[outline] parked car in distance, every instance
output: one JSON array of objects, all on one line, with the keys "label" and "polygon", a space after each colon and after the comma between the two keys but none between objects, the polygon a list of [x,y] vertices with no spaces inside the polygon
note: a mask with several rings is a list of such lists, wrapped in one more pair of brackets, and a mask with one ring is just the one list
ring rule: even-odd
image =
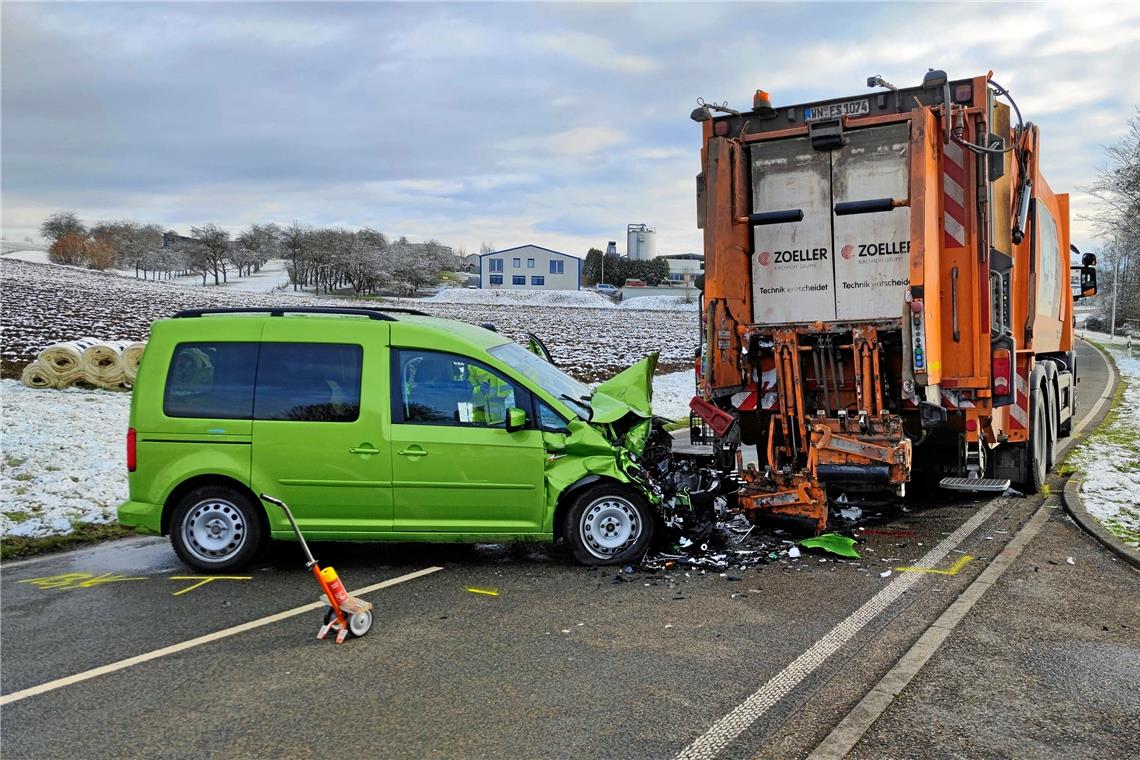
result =
[{"label": "parked car in distance", "polygon": [[154,323],[133,393],[127,447],[130,495],[118,510],[119,522],[140,532],[170,536],[175,552],[188,565],[204,573],[228,571],[248,564],[268,538],[290,540],[294,535],[281,509],[267,510],[256,495],[264,493],[287,502],[307,539],[452,542],[565,541],[582,564],[628,563],[646,550],[658,520],[635,464],[652,424],[649,383],[657,357],[650,356],[592,391],[538,355],[492,330],[410,311],[351,308],[287,308],[189,310]]},{"label": "parked car in distance", "polygon": [[614,285],[607,283],[600,283],[595,286],[597,291],[605,295],[611,296],[617,293],[619,289]]}]

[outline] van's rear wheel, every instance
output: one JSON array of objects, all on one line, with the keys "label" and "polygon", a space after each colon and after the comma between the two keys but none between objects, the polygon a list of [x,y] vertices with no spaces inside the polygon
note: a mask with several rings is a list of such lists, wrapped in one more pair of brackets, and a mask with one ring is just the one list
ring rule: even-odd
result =
[{"label": "van's rear wheel", "polygon": [[640,557],[650,544],[654,530],[654,518],[649,505],[643,497],[627,486],[619,483],[602,483],[587,489],[577,497],[567,514],[564,525],[564,534],[576,560],[583,565],[607,565],[628,563]]},{"label": "van's rear wheel", "polygon": [[258,508],[247,495],[231,487],[215,485],[198,488],[185,495],[175,508],[171,522],[171,542],[176,553],[183,562],[200,572],[213,573],[237,569],[248,563],[256,554],[262,544],[263,534]]}]

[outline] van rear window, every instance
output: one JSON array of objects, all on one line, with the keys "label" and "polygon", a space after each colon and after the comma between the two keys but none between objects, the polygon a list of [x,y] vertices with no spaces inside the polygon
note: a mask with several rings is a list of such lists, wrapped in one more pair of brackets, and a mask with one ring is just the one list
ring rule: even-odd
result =
[{"label": "van rear window", "polygon": [[362,362],[362,346],[347,344],[287,343],[263,343],[258,364],[254,410],[254,419],[270,420],[348,422],[356,420],[359,414]]},{"label": "van rear window", "polygon": [[361,346],[348,344],[234,342],[230,343],[183,343],[175,348],[169,369],[164,402],[164,414],[170,417],[299,421],[351,422],[359,418],[363,351]]},{"label": "van rear window", "polygon": [[168,373],[164,402],[164,414],[169,417],[183,417],[225,419],[250,419],[253,411],[254,386],[259,344],[250,342],[227,343],[184,343],[175,347]]}]

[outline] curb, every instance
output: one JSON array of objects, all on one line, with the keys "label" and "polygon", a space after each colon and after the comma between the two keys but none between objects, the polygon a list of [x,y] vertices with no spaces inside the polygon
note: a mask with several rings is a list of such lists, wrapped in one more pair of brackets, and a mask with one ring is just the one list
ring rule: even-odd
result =
[{"label": "curb", "polygon": [[1074,475],[1066,483],[1063,494],[1063,503],[1066,511],[1080,527],[1112,552],[1120,557],[1134,568],[1140,570],[1140,551],[1126,545],[1121,542],[1086,511],[1080,498],[1079,491],[1083,478]]}]

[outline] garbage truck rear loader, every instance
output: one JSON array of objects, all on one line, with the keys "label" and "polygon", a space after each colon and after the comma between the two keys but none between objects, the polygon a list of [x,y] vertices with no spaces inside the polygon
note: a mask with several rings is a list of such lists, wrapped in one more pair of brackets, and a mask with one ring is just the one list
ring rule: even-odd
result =
[{"label": "garbage truck rear loader", "polygon": [[[1023,121],[1009,94],[987,75],[955,81],[932,69],[919,87],[898,89],[874,76],[867,84],[884,88],[869,94],[777,108],[758,90],[750,112],[702,103],[691,116],[702,125],[702,171],[697,180],[698,226],[704,230],[705,271],[701,309],[700,393],[691,404],[695,416],[712,428],[722,460],[737,462],[739,506],[751,516],[783,517],[820,532],[827,522],[827,492],[892,489],[901,494],[912,477],[932,476],[946,489],[1001,492],[1012,482],[1032,492],[1043,484],[1057,439],[1070,433],[1076,402],[1072,296],[1095,294],[1095,258],[1086,254],[1070,292],[1069,197],[1052,191],[1040,170],[1041,141],[1037,126]],[[756,463],[746,466],[739,447],[755,447]]]}]

